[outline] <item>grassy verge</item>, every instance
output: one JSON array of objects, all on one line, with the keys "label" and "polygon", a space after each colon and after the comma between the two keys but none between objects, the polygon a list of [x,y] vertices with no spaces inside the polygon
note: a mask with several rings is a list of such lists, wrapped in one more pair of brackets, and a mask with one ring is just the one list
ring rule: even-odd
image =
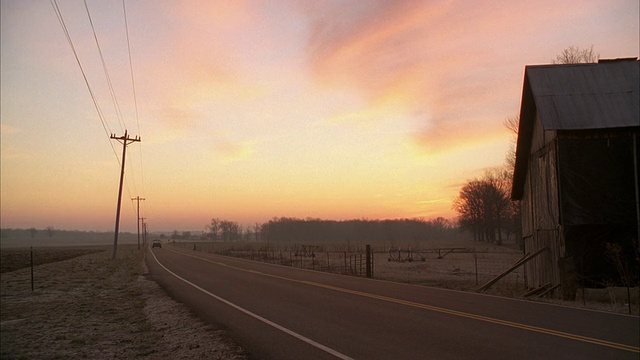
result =
[{"label": "grassy verge", "polygon": [[201,323],[179,304],[167,297],[155,283],[145,279],[144,252],[135,250],[135,246],[121,246],[118,259],[112,260],[110,251],[98,252],[34,267],[35,291],[31,292],[29,268],[3,273],[0,292],[1,300],[0,318],[2,323],[0,353],[2,359],[78,359],[82,358],[101,359],[137,359],[194,358],[229,359],[242,358],[242,351],[226,340],[220,332]]}]

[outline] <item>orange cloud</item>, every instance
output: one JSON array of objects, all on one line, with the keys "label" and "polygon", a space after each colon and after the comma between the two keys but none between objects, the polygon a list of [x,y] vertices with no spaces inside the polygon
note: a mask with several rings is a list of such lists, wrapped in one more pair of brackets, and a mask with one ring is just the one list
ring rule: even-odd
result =
[{"label": "orange cloud", "polygon": [[[416,129],[415,144],[427,150],[440,152],[465,144],[482,142],[488,131],[493,137],[500,132],[503,119],[517,111],[522,68],[527,62],[524,54],[532,51],[525,40],[532,35],[532,27],[541,33],[552,31],[547,25],[571,17],[576,17],[587,11],[583,8],[571,10],[576,4],[568,3],[542,5],[534,8],[529,5],[510,1],[486,3],[470,2],[402,2],[368,1],[339,7],[325,4],[311,6],[308,11],[313,23],[308,46],[310,54],[309,67],[317,82],[328,87],[355,89],[366,97],[371,109],[392,108],[397,114],[412,114]],[[336,119],[376,119],[375,115],[356,117],[352,114],[336,115]],[[501,113],[496,119],[489,117]]]},{"label": "orange cloud", "polygon": [[234,142],[228,139],[224,138],[219,138],[213,141],[213,147],[216,152],[217,153],[222,156],[224,160],[228,162],[240,160],[248,156],[254,152],[253,145],[254,147],[254,142],[248,141],[238,142]]},{"label": "orange cloud", "polygon": [[430,127],[414,133],[412,139],[413,144],[424,150],[431,154],[438,153],[460,147],[471,147],[487,141],[487,137],[494,138],[504,134],[498,126],[493,126],[485,121],[446,121],[448,122],[437,123]]}]

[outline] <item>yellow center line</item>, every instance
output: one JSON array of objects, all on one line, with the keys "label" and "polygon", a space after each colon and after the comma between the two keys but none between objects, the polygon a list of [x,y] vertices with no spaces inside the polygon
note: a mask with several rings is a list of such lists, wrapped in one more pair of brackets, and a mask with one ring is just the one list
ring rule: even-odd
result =
[{"label": "yellow center line", "polygon": [[633,352],[640,353],[640,348],[633,346],[564,332],[555,330],[498,319],[434,306],[363,292],[334,286],[310,281],[294,279],[253,270],[248,270],[194,255],[169,249],[169,250],[182,255],[191,257],[211,263],[241,271],[301,284],[322,288],[349,294],[388,302],[431,311],[462,317],[495,324],[531,331],[598,345]]}]

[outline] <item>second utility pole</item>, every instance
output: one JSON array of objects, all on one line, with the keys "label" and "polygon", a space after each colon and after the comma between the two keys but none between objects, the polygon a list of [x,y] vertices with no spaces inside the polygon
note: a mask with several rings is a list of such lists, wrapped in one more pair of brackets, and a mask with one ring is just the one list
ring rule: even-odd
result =
[{"label": "second utility pole", "polygon": [[115,230],[114,242],[113,251],[113,259],[116,259],[117,246],[118,240],[120,215],[122,192],[124,175],[125,171],[125,165],[126,149],[128,144],[135,142],[139,142],[140,138],[137,136],[134,138],[130,138],[127,134],[127,130],[125,130],[124,136],[117,138],[115,134],[111,134],[110,138],[118,141],[123,144],[123,149],[121,169],[121,173],[119,185],[119,190],[116,215]]},{"label": "second utility pole", "polygon": [[143,242],[143,247],[147,248],[146,247],[147,243],[147,224],[145,221],[145,219],[147,218],[143,217],[141,219],[142,226]]},{"label": "second utility pole", "polygon": [[140,196],[135,197],[137,198],[131,198],[131,200],[137,200],[137,225],[138,245],[137,247],[139,251],[140,249],[140,200],[145,200],[145,198],[140,198]]}]

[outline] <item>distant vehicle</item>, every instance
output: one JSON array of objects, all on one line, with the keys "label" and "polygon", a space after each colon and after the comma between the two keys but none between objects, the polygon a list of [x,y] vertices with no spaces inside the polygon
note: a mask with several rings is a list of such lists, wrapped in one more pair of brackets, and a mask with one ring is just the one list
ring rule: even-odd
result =
[{"label": "distant vehicle", "polygon": [[152,244],[152,248],[161,248],[162,246],[160,240],[154,240]]}]

